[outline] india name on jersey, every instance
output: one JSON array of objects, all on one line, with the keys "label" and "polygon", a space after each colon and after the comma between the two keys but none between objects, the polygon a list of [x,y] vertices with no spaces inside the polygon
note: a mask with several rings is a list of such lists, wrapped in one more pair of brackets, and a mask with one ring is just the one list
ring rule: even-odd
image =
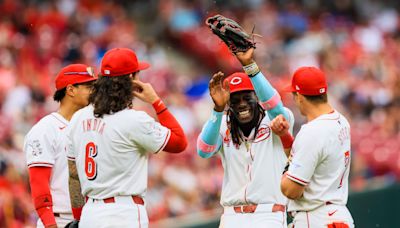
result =
[{"label": "india name on jersey", "polygon": [[68,159],[75,160],[83,195],[95,199],[103,199],[120,195],[124,196],[131,195],[137,195],[144,196],[147,187],[148,165],[148,152],[156,153],[162,150],[168,141],[170,134],[170,130],[164,127],[144,112],[131,109],[126,109],[110,115],[104,115],[103,118],[94,118],[93,106],[89,105],[75,113],[68,128]]},{"label": "india name on jersey", "polygon": [[[246,140],[239,147],[233,144],[226,122],[226,116],[223,117],[220,133],[223,140],[222,145],[219,152],[224,170],[224,174],[220,205],[225,206],[230,206],[252,204],[272,204],[276,203],[286,205],[288,199],[281,193],[280,186],[280,182],[284,168],[287,162],[287,158],[284,151],[280,138],[272,132],[269,126],[270,120],[267,113],[262,121],[258,130],[256,138],[254,140],[254,128]],[[290,128],[290,132],[292,132],[294,122],[294,118],[292,113],[289,109],[285,109],[289,115]]]},{"label": "india name on jersey", "polygon": [[35,125],[31,129],[26,136],[24,142],[24,150],[26,157],[28,168],[37,166],[40,167],[52,167],[52,171],[50,179],[50,188],[53,204],[53,211],[56,213],[71,213],[71,207],[69,197],[67,156],[66,149],[66,128],[69,122],[58,113],[54,112],[44,117]]},{"label": "india name on jersey", "polygon": [[293,157],[287,175],[288,178],[302,185],[306,186],[303,195],[300,199],[293,201],[289,201],[288,211],[309,211],[317,208],[328,202],[339,205],[346,205],[348,196],[348,180],[350,165],[350,157],[351,153],[350,148],[350,125],[346,118],[335,110],[334,112],[328,114],[322,115],[302,126],[295,139],[292,149],[292,153]]}]

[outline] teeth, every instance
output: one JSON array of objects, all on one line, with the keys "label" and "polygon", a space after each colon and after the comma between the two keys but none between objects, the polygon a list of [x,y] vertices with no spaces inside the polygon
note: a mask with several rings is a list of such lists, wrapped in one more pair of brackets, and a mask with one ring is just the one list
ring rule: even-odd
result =
[{"label": "teeth", "polygon": [[238,113],[241,115],[248,115],[249,114],[249,110],[245,110],[247,111],[242,111]]}]

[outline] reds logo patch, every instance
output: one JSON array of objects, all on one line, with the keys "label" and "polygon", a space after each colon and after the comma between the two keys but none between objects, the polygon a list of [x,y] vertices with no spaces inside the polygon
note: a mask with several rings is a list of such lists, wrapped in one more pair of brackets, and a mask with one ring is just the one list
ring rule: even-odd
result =
[{"label": "reds logo patch", "polygon": [[27,145],[31,147],[31,152],[33,156],[38,156],[42,154],[42,148],[39,140],[33,140],[31,143],[27,143],[29,144]]},{"label": "reds logo patch", "polygon": [[264,140],[268,138],[269,138],[270,134],[271,134],[271,130],[270,127],[264,124],[262,124],[261,126],[260,124],[259,130],[258,128],[256,139],[255,138],[254,143],[256,143]]}]

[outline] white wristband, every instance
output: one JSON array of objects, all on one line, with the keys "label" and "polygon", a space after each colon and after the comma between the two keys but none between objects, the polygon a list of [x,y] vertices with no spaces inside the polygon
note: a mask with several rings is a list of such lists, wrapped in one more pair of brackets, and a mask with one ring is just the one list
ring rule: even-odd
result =
[{"label": "white wristband", "polygon": [[260,70],[257,64],[255,63],[257,62],[254,62],[250,64],[242,67],[245,72],[249,77],[253,77],[260,72]]}]

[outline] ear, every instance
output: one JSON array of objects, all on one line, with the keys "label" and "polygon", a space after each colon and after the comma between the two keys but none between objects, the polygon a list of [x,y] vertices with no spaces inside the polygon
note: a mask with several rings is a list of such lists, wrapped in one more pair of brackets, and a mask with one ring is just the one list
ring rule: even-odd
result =
[{"label": "ear", "polygon": [[298,100],[299,103],[303,103],[307,100],[306,99],[302,94],[297,93],[297,96],[296,96]]},{"label": "ear", "polygon": [[77,88],[72,85],[70,83],[68,86],[67,84],[66,91],[66,95],[73,97],[75,96],[75,89]]}]

